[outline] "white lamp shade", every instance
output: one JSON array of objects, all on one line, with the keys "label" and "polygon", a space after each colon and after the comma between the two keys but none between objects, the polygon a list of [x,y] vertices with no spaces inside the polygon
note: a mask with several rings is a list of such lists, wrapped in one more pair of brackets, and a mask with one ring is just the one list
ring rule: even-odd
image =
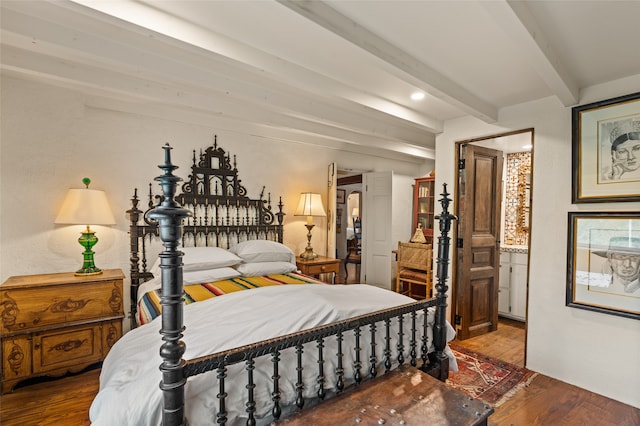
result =
[{"label": "white lamp shade", "polygon": [[359,209],[360,208],[356,207],[354,209],[353,207],[352,213],[352,217],[359,217]]},{"label": "white lamp shade", "polygon": [[85,188],[83,189],[70,189],[67,194],[58,215],[55,220],[56,224],[95,225],[114,225],[116,222],[109,205],[104,191]]},{"label": "white lamp shade", "polygon": [[326,213],[322,202],[321,195],[316,193],[301,193],[301,194],[298,206],[294,215],[297,216],[308,216],[325,217]]}]

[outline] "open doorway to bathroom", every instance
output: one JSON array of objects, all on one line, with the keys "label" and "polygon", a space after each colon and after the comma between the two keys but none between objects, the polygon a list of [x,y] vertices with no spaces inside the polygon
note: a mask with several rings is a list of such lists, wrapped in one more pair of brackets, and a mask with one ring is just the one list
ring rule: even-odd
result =
[{"label": "open doorway to bathroom", "polygon": [[523,130],[457,142],[456,161],[455,213],[459,218],[456,231],[457,240],[453,250],[452,291],[452,320],[456,325],[459,339],[471,338],[495,331],[499,325],[499,318],[522,323],[525,330],[523,348],[526,344],[526,328],[527,310],[530,220],[532,208],[533,154],[533,128]]}]

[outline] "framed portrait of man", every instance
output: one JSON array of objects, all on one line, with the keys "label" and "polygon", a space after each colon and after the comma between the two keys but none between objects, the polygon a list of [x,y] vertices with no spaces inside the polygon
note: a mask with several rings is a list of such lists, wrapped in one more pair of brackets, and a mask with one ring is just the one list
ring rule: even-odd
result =
[{"label": "framed portrait of man", "polygon": [[640,319],[640,213],[630,212],[569,212],[568,258],[567,287],[566,302],[567,306],[596,311]]},{"label": "framed portrait of man", "polygon": [[595,202],[640,201],[640,93],[628,95],[572,108],[572,156],[573,178],[572,199],[573,203]]}]

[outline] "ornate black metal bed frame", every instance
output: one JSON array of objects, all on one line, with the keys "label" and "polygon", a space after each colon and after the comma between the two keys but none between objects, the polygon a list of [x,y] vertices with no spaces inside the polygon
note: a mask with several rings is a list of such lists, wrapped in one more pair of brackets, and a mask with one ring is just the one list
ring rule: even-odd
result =
[{"label": "ornate black metal bed frame", "polygon": [[[282,242],[283,221],[282,200],[278,204],[278,213],[271,212],[270,199],[249,200],[238,178],[235,161],[232,169],[229,156],[216,143],[201,154],[199,163],[194,157],[191,177],[183,186],[183,193],[176,196],[176,188],[181,179],[172,173],[177,167],[171,163],[170,146],[165,144],[165,162],[159,167],[165,172],[156,178],[163,190],[162,196],[149,195],[149,208],[144,214],[144,224],[138,224],[143,212],[138,209],[137,190],[132,200],[133,207],[129,212],[131,220],[131,250],[132,316],[135,312],[138,286],[153,275],[146,268],[145,241],[157,236],[161,239],[164,249],[159,255],[162,274],[161,300],[162,308],[161,382],[160,387],[163,392],[163,425],[185,425],[185,386],[188,378],[209,371],[216,371],[219,386],[217,424],[227,424],[227,415],[225,382],[227,367],[244,361],[247,374],[247,424],[256,424],[253,373],[256,358],[270,355],[273,364],[271,414],[277,420],[282,414],[279,383],[282,374],[279,368],[280,352],[293,347],[297,356],[296,406],[300,410],[304,405],[302,374],[302,348],[305,343],[316,342],[318,351],[318,371],[315,385],[317,398],[321,400],[326,397],[323,358],[324,338],[336,337],[338,344],[336,379],[337,394],[346,387],[342,358],[347,350],[355,351],[353,384],[360,383],[365,377],[361,352],[365,351],[360,342],[363,327],[370,327],[369,379],[377,375],[376,343],[375,336],[377,324],[385,329],[383,365],[387,373],[392,365],[392,359],[399,365],[405,364],[405,354],[411,366],[417,366],[440,380],[448,378],[448,358],[444,351],[446,344],[446,299],[451,223],[456,217],[448,212],[449,199],[445,183],[441,201],[443,212],[440,216],[440,232],[437,265],[438,279],[434,298],[388,309],[191,360],[182,359],[185,349],[183,338],[183,307],[182,254],[178,247],[187,239],[196,244],[200,239],[207,245],[212,242],[225,247],[229,242],[259,237],[270,238]],[[435,323],[432,329],[434,352],[426,353],[430,343],[427,339],[427,309],[435,307]],[[345,333],[353,331],[355,338],[355,348],[343,349],[342,344]],[[393,345],[389,330],[391,321],[397,317],[399,326],[397,340]],[[405,332],[402,327],[404,315],[411,317],[411,328]],[[416,324],[417,313],[423,311],[424,324]],[[213,212],[200,214],[203,208],[213,208]],[[392,357],[392,346],[396,348],[396,355]]]}]

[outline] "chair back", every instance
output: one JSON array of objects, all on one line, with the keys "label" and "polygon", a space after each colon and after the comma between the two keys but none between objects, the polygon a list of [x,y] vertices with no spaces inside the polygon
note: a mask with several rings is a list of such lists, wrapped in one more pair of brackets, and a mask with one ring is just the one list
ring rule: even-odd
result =
[{"label": "chair back", "polygon": [[398,243],[397,260],[397,264],[398,268],[407,268],[424,271],[430,271],[432,262],[432,245],[428,244],[404,242],[399,241]]},{"label": "chair back", "polygon": [[362,236],[362,231],[361,220],[359,219],[354,219],[354,235],[357,243],[358,245],[360,241]]}]

